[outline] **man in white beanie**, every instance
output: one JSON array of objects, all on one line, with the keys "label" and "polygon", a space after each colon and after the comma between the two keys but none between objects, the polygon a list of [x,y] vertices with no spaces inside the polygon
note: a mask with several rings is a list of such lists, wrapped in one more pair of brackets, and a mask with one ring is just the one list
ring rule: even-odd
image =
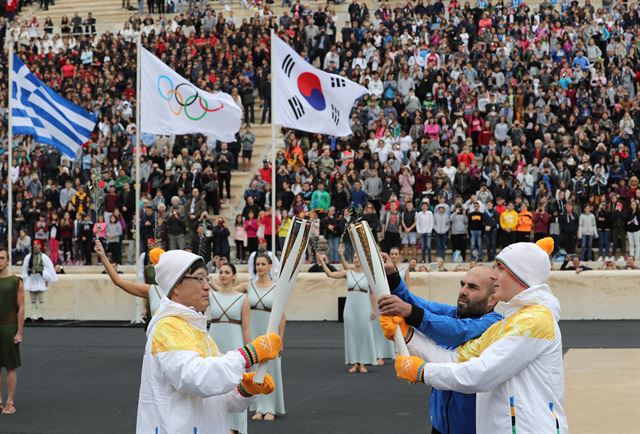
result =
[{"label": "man in white beanie", "polygon": [[393,323],[400,325],[411,355],[397,357],[395,366],[398,377],[414,383],[423,382],[438,389],[477,394],[476,405],[476,429],[478,434],[513,434],[550,432],[561,434],[569,433],[563,406],[564,390],[561,334],[558,325],[561,307],[545,282],[550,274],[551,266],[548,254],[553,250],[553,239],[546,238],[536,243],[515,243],[503,249],[497,257],[494,276],[495,297],[500,301],[494,310],[505,318],[494,324],[479,337],[451,350],[437,346],[434,341],[409,327],[401,317],[393,317]]},{"label": "man in white beanie", "polygon": [[141,434],[170,434],[187,433],[210,434],[227,434],[231,431],[227,413],[244,411],[252,401],[252,395],[271,393],[275,387],[271,377],[267,376],[262,384],[253,383],[253,373],[245,373],[254,364],[277,358],[282,348],[280,335],[272,334],[260,336],[250,344],[222,355],[213,339],[207,334],[207,318],[203,313],[209,305],[209,287],[208,273],[202,257],[180,250],[172,250],[161,254],[155,269],[157,282],[163,293],[160,305],[149,325],[141,378],[136,433]]}]

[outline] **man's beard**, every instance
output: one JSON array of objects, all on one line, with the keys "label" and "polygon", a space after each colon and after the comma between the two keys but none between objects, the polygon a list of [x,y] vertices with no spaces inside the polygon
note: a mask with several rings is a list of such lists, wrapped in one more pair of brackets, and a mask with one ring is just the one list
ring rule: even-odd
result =
[{"label": "man's beard", "polygon": [[[459,296],[457,304],[458,318],[474,318],[482,316],[490,312],[487,306],[487,300],[483,300],[479,302],[472,303],[468,298]],[[460,304],[462,300],[465,304]]]}]

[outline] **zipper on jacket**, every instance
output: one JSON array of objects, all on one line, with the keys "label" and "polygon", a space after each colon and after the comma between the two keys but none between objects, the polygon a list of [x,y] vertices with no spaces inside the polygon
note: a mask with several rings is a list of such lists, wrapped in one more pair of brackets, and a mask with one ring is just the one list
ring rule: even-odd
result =
[{"label": "zipper on jacket", "polygon": [[556,434],[560,434],[560,429],[558,417],[553,409],[553,402],[549,402],[549,409],[551,412],[555,420]]}]

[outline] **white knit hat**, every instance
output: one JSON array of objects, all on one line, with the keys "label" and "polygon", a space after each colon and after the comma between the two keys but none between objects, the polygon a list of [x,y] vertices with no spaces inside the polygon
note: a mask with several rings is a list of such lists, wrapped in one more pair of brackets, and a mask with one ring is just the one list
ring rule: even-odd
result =
[{"label": "white knit hat", "polygon": [[171,291],[187,272],[194,263],[199,260],[204,261],[202,257],[182,250],[171,250],[162,253],[155,267],[155,273],[156,281],[165,296],[168,296]]},{"label": "white knit hat", "polygon": [[549,255],[553,250],[553,238],[547,237],[535,243],[527,242],[521,242],[509,245],[503,249],[496,257],[496,262],[502,264],[512,276],[527,288],[545,283],[550,276],[551,266]]}]

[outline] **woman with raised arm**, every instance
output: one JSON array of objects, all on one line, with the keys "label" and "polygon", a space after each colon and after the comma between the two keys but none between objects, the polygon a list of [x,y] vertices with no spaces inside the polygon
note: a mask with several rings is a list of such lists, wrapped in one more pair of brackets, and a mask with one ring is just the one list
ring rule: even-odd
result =
[{"label": "woman with raised arm", "polygon": [[[151,317],[158,307],[163,294],[159,286],[151,284],[134,282],[123,278],[111,263],[105,251],[101,242],[97,240],[94,247],[97,255],[110,279],[117,286],[126,292],[137,297],[147,299],[147,308],[148,316]],[[163,249],[152,249],[149,254],[152,263],[156,263]]]},{"label": "woman with raised arm", "polygon": [[376,351],[373,330],[371,323],[376,317],[375,310],[375,301],[370,292],[368,282],[363,271],[357,255],[354,256],[354,266],[349,265],[344,258],[342,251],[340,255],[344,270],[332,271],[328,268],[327,259],[323,254],[320,259],[320,263],[326,275],[335,279],[347,279],[347,294],[344,313],[345,364],[352,365],[348,373],[367,373],[366,364],[374,365],[376,361]]},{"label": "woman with raised arm", "polygon": [[[230,263],[226,263],[219,268],[217,281],[211,282],[212,290],[209,291],[209,312],[211,323],[208,334],[214,339],[222,353],[226,353],[242,347],[247,344],[251,343],[251,334],[250,323],[251,309],[248,296],[233,285],[236,278],[236,267]],[[242,412],[229,414],[232,433],[247,434],[247,409]]]},{"label": "woman with raised arm", "polygon": [[[257,277],[255,279],[237,286],[236,291],[247,292],[250,305],[251,315],[250,326],[252,338],[266,333],[275,297],[274,290],[276,285],[270,276],[272,261],[269,255],[261,253],[256,256],[255,265]],[[268,366],[268,372],[273,379],[276,386],[275,393],[258,397],[251,408],[257,410],[252,420],[260,420],[273,421],[276,415],[284,415],[285,411],[281,365],[281,358],[277,357]],[[286,319],[283,314],[279,327],[279,335],[283,340]]]}]

